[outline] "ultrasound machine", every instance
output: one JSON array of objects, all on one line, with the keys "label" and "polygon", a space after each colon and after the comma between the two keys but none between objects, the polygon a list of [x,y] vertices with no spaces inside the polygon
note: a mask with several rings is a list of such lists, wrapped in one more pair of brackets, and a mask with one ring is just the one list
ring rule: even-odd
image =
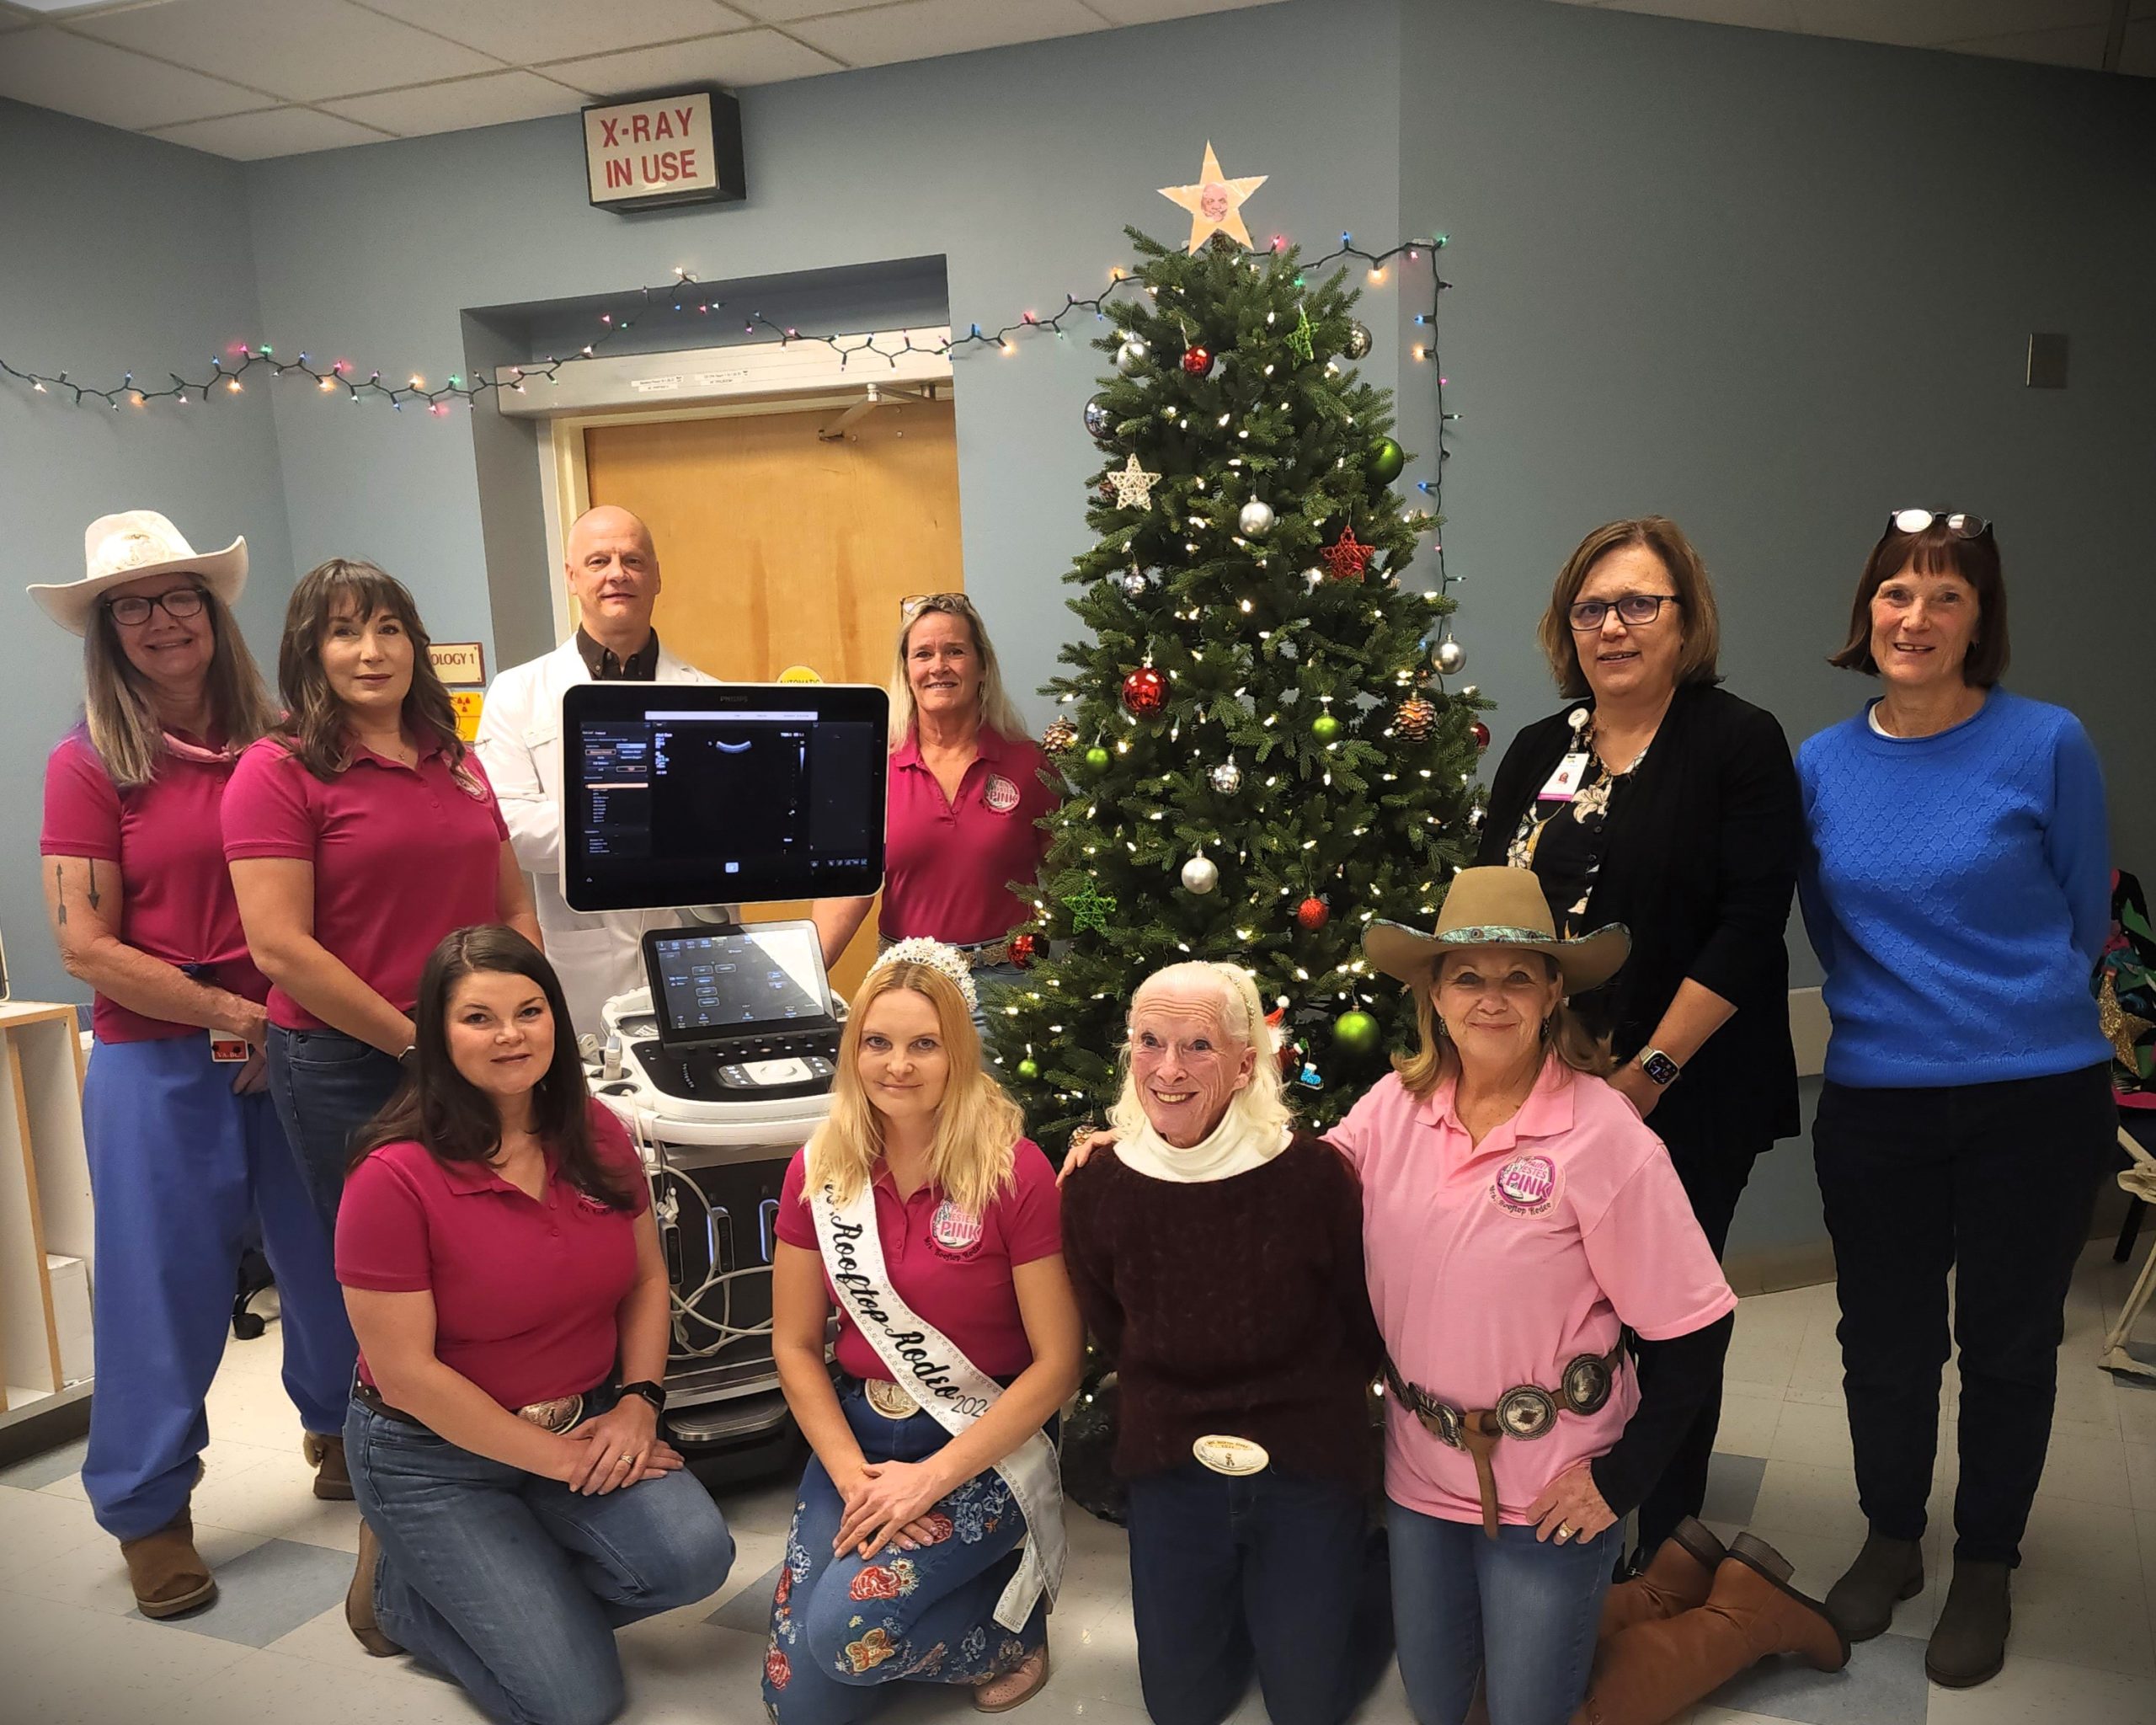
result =
[{"label": "ultrasound machine", "polygon": [[[781,1184],[790,1158],[826,1116],[846,1006],[833,997],[812,922],[786,920],[749,923],[700,921],[648,929],[642,938],[648,986],[608,1001],[595,1093],[626,1123],[643,1157],[673,1291],[665,1425],[704,1477],[748,1474],[790,1458],[797,1441],[772,1365],[771,1275]],[[879,689],[841,685],[693,686],[611,682],[573,686],[564,693],[562,886],[577,911],[659,910],[873,895],[883,881],[888,697]]]}]

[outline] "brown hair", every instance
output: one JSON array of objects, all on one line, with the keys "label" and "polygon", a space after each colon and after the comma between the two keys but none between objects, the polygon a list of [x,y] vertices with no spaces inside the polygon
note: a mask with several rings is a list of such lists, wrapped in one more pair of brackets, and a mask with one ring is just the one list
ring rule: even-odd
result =
[{"label": "brown hair", "polygon": [[[126,791],[152,781],[165,752],[163,731],[147,681],[129,660],[108,607],[99,603],[84,634],[85,718],[90,740],[115,787]],[[206,672],[205,690],[216,742],[233,750],[243,748],[272,729],[276,718],[258,668],[228,606],[215,592],[198,583],[212,633],[212,654]]]},{"label": "brown hair", "polygon": [[408,590],[371,562],[332,558],[309,572],[296,586],[289,604],[279,655],[279,683],[286,713],[280,731],[291,751],[315,777],[326,782],[349,767],[351,762],[344,705],[331,687],[322,662],[321,644],[334,617],[346,609],[363,622],[379,611],[387,611],[401,624],[414,644],[412,681],[402,708],[402,719],[423,754],[438,747],[445,752],[460,783],[476,792],[480,782],[464,763],[467,750],[458,735],[451,699],[430,662],[430,640]]},{"label": "brown hair", "polygon": [[374,1150],[390,1143],[416,1140],[439,1162],[454,1166],[489,1162],[500,1149],[502,1127],[497,1104],[458,1071],[448,1049],[449,1000],[458,981],[477,973],[512,974],[527,978],[544,993],[552,1016],[555,1050],[547,1071],[531,1092],[531,1130],[552,1152],[558,1175],[579,1190],[614,1210],[628,1210],[636,1200],[620,1172],[600,1157],[594,1144],[588,1119],[589,1093],[577,1039],[558,976],[547,958],[523,936],[504,925],[478,925],[455,930],[438,943],[422,972],[414,1012],[414,1066],[388,1103],[358,1135],[346,1166],[349,1173]]},{"label": "brown hair", "polygon": [[1668,573],[1680,605],[1683,640],[1675,676],[1678,686],[1718,682],[1719,621],[1717,607],[1707,572],[1695,549],[1677,524],[1664,516],[1652,515],[1611,521],[1593,531],[1580,543],[1561,570],[1539,630],[1540,639],[1561,693],[1570,698],[1590,694],[1567,613],[1595,565],[1608,553],[1627,546],[1641,546],[1656,553]]},{"label": "brown hair", "polygon": [[1853,601],[1849,637],[1844,647],[1828,660],[1831,665],[1876,676],[1879,669],[1871,651],[1870,606],[1881,585],[1913,567],[1919,574],[1956,575],[1973,590],[1979,608],[1977,626],[1961,669],[1965,685],[1988,689],[1996,685],[2007,670],[2009,658],[2007,598],[1997,540],[1989,524],[1976,538],[1962,537],[1948,528],[1942,516],[1919,533],[1906,533],[1891,524],[1868,557]]},{"label": "brown hair", "polygon": [[[1459,1057],[1436,1011],[1433,996],[1443,959],[1431,964],[1419,980],[1412,985],[1419,1044],[1413,1055],[1394,1055],[1391,1062],[1403,1087],[1418,1102],[1424,1101],[1459,1070]],[[1603,1076],[1613,1065],[1606,1045],[1590,1033],[1561,995],[1543,1028],[1546,1052],[1570,1071]],[[1542,953],[1552,979],[1560,974],[1556,959]]]}]

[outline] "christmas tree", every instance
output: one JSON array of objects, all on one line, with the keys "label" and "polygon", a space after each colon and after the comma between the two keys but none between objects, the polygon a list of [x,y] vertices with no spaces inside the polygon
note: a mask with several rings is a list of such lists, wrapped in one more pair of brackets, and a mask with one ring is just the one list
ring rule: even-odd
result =
[{"label": "christmas tree", "polygon": [[1413,1044],[1413,1005],[1399,985],[1368,969],[1359,939],[1373,917],[1428,927],[1452,873],[1469,859],[1477,749],[1487,740],[1471,690],[1448,695],[1438,671],[1459,668],[1444,622],[1453,601],[1403,581],[1433,515],[1406,508],[1389,486],[1403,468],[1387,392],[1361,382],[1352,366],[1371,344],[1341,272],[1307,283],[1292,248],[1252,251],[1234,210],[1251,181],[1220,184],[1209,152],[1208,170],[1205,207],[1183,252],[1128,230],[1139,260],[1136,285],[1104,302],[1113,328],[1096,343],[1115,363],[1084,415],[1107,459],[1087,515],[1096,541],[1067,574],[1088,638],[1062,649],[1071,671],[1048,686],[1063,706],[1043,742],[1065,782],[1031,924],[1017,943],[1027,975],[991,1004],[990,1042],[1035,1137],[1059,1156],[1073,1128],[1101,1121],[1118,1084],[1118,1055],[1132,988],[1148,972],[1183,958],[1230,959],[1256,971],[1300,1119],[1321,1129],[1385,1072],[1388,1049]]}]

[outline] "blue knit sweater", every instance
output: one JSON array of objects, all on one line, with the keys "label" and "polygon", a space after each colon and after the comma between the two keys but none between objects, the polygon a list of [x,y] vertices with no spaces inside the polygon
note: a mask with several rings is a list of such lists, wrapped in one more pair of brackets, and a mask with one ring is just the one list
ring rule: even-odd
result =
[{"label": "blue knit sweater", "polygon": [[2110,857],[2100,763],[2081,724],[2068,710],[1993,689],[1977,715],[1941,734],[1906,740],[1876,733],[1866,710],[1808,739],[1797,755],[1808,836],[1798,893],[1810,940],[1822,964],[1833,1031],[1824,1067],[1829,1081],[1857,1087],[1935,1087],[2061,1074],[2108,1058],[2090,980],[2108,932]]}]

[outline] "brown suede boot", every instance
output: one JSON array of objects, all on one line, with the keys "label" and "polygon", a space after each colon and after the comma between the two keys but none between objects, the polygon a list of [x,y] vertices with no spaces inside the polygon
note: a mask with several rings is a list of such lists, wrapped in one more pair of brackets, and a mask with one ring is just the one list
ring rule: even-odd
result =
[{"label": "brown suede boot", "polygon": [[380,1557],[380,1543],[369,1523],[361,1517],[358,1553],[354,1578],[348,1589],[345,1610],[348,1625],[358,1642],[371,1656],[391,1657],[404,1650],[380,1629],[376,1614],[375,1582]]},{"label": "brown suede boot", "polygon": [[1700,1521],[1687,1516],[1657,1550],[1643,1573],[1611,1587],[1605,1595],[1598,1638],[1606,1639],[1637,1622],[1668,1618],[1705,1604],[1711,1590],[1716,1571],[1727,1554],[1721,1541]]},{"label": "brown suede boot", "polygon": [[145,1618],[165,1619],[205,1606],[214,1600],[218,1589],[195,1546],[190,1511],[184,1508],[170,1523],[149,1535],[120,1543],[138,1607]]},{"label": "brown suede boot", "polygon": [[354,1494],[341,1435],[303,1434],[302,1455],[317,1469],[312,1490],[318,1499],[350,1501]]},{"label": "brown suede boot", "polygon": [[1791,1566],[1764,1543],[1743,1534],[1732,1542],[1705,1605],[1669,1619],[1641,1621],[1601,1644],[1590,1692],[1574,1717],[1574,1725],[1660,1725],[1761,1658],[1795,1653],[1821,1670],[1839,1670],[1848,1661],[1849,1646],[1820,1606],[1787,1585]]}]

